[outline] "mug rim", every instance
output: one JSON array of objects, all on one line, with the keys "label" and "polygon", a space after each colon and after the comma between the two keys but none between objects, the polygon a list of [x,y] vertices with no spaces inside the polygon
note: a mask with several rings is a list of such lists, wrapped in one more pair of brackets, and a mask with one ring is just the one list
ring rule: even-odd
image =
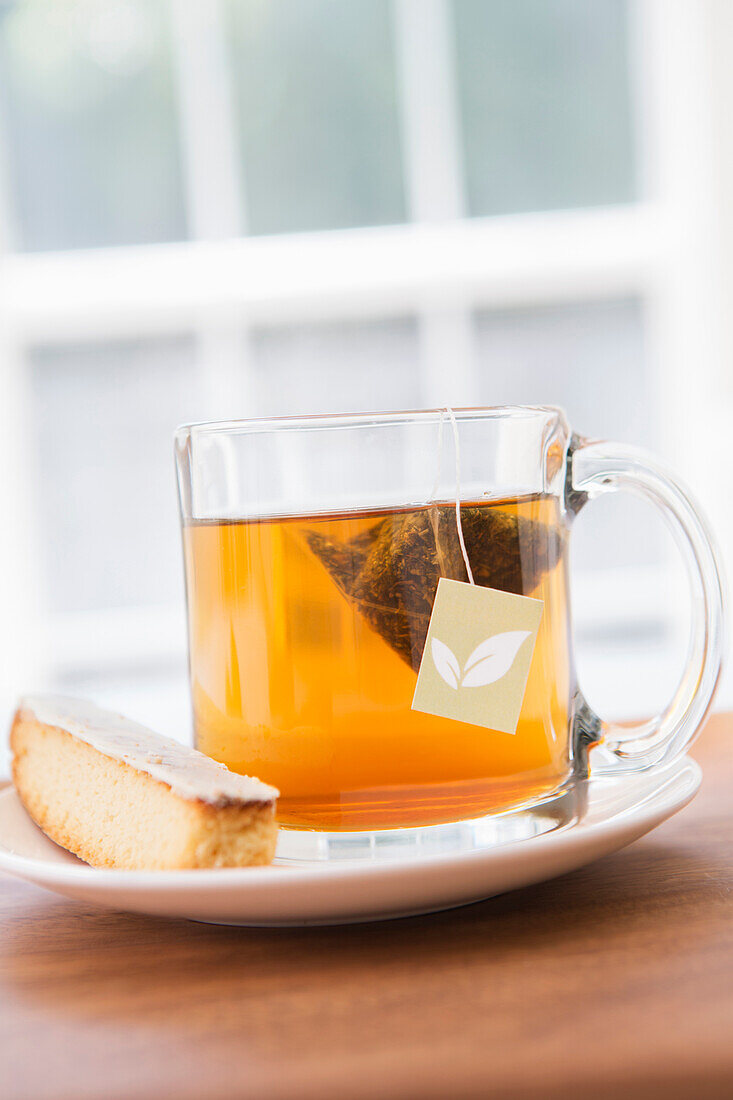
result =
[{"label": "mug rim", "polygon": [[293,431],[323,428],[341,428],[407,424],[435,420],[451,408],[457,420],[469,420],[473,418],[501,419],[514,417],[520,419],[552,414],[567,425],[567,417],[564,408],[554,405],[514,405],[451,407],[447,406],[416,409],[374,412],[307,414],[288,416],[255,417],[238,419],[188,422],[180,425],[175,429],[174,438],[179,441],[193,434],[209,434],[245,433],[261,431]]}]

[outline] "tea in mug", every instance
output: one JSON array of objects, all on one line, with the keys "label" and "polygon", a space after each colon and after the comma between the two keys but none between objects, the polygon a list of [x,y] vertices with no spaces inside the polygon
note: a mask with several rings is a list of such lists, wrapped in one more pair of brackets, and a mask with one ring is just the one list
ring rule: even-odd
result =
[{"label": "tea in mug", "polygon": [[465,552],[476,584],[543,600],[543,610],[516,732],[510,734],[410,709],[439,577],[466,581],[467,573],[453,502],[406,509],[188,523],[184,531],[195,730],[198,748],[236,771],[252,774],[280,788],[279,821],[289,827],[355,831],[421,825],[471,818],[524,803],[562,788],[571,771],[568,736],[571,677],[566,588],[565,532],[556,498],[538,495],[499,501],[463,503],[460,512]]}]

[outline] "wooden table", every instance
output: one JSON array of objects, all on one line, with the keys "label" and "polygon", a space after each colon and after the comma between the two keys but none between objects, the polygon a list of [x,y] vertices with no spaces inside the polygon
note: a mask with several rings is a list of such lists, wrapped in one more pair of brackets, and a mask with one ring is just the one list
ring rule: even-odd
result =
[{"label": "wooden table", "polygon": [[372,925],[299,930],[264,930],[211,927],[98,911],[0,876],[0,1096],[5,1100],[124,1100],[151,1097],[204,1100],[239,1097],[261,1100],[410,1100],[414,1098],[590,1098],[594,1100],[733,1097],[733,714],[714,718],[694,750],[706,773],[699,797],[677,817],[628,849],[555,881],[445,914]]}]

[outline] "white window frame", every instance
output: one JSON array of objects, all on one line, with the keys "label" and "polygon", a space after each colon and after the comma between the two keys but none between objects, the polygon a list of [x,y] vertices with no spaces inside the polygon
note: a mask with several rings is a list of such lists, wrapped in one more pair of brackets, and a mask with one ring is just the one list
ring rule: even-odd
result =
[{"label": "white window frame", "polygon": [[[0,699],[9,698],[20,683],[43,684],[52,672],[123,665],[127,660],[183,660],[185,636],[180,608],[144,608],[48,617],[37,602],[39,532],[35,531],[25,349],[42,342],[115,339],[195,330],[199,343],[200,381],[209,396],[226,395],[239,416],[252,412],[247,335],[252,325],[412,314],[420,319],[422,403],[428,406],[476,403],[471,328],[472,310],[636,296],[642,300],[663,446],[702,496],[713,503],[723,483],[710,477],[716,451],[699,443],[725,422],[733,395],[724,355],[732,340],[721,305],[725,282],[721,249],[721,118],[716,128],[713,107],[730,78],[720,38],[725,0],[631,0],[644,200],[628,206],[465,220],[447,0],[395,0],[395,31],[409,225],[263,238],[245,238],[235,137],[219,0],[169,0],[174,18],[185,184],[193,240],[181,243],[44,254],[0,253],[0,352],[3,380],[0,408],[0,460],[7,475],[3,512],[11,528],[0,542],[0,604],[9,642],[0,674]],[[628,573],[629,606],[640,607],[650,589],[648,571]],[[629,608],[595,606],[592,614],[623,615]],[[725,547],[733,546],[732,520],[721,534]]]}]

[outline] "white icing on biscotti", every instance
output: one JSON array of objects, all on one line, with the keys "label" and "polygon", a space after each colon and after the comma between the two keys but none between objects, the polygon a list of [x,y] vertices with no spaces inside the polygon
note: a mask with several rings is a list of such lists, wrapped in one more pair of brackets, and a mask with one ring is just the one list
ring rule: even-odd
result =
[{"label": "white icing on biscotti", "polygon": [[42,724],[62,729],[106,756],[126,764],[169,786],[175,794],[186,800],[201,801],[218,807],[234,804],[273,804],[279,793],[276,789],[254,778],[237,774],[200,752],[169,738],[160,735],[118,714],[104,710],[91,702],[59,696],[44,695],[22,698],[19,707],[21,714]]}]

